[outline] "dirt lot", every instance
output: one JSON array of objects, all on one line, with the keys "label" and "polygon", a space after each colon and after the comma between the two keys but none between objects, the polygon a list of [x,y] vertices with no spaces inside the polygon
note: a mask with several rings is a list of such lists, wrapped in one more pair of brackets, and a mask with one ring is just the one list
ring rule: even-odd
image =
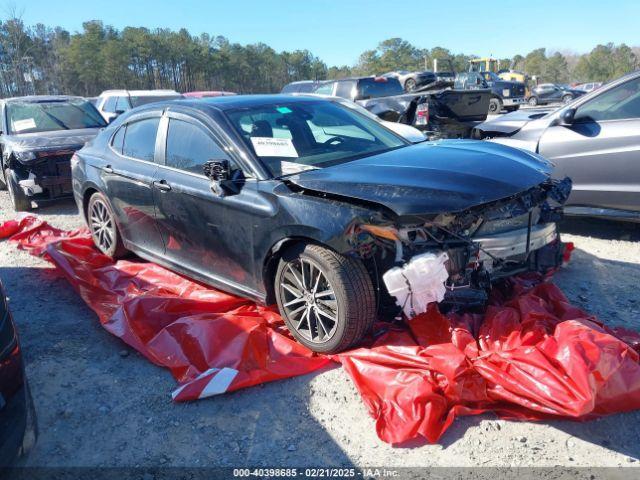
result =
[{"label": "dirt lot", "polygon": [[[490,415],[458,419],[439,445],[417,445],[412,448],[393,448],[377,439],[373,424],[347,375],[339,368],[187,404],[173,404],[169,394],[176,385],[169,372],[154,366],[101,328],[95,316],[63,278],[45,262],[17,250],[12,244],[0,241],[0,271],[20,333],[39,421],[40,438],[26,464],[34,466],[208,466],[340,466],[640,466],[640,412],[617,415],[586,423],[563,421],[536,423],[501,421]],[[640,299],[637,292],[640,275],[640,226],[594,221],[572,221],[564,225],[565,239],[575,242],[577,249],[571,264],[557,275],[557,282],[571,299],[609,322],[640,328]],[[38,213],[58,227],[71,228],[82,225],[73,202],[68,201],[40,209]],[[0,222],[13,217],[6,192],[0,192]]]}]

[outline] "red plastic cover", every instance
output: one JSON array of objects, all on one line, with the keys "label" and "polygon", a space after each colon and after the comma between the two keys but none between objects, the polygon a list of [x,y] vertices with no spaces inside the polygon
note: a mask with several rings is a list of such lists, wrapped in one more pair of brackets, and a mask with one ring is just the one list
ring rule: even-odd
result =
[{"label": "red plastic cover", "polygon": [[276,310],[209,288],[148,262],[122,260],[114,263],[94,248],[87,230],[61,231],[32,216],[0,224],[0,238],[7,237],[32,254],[43,256],[58,268],[98,316],[103,326],[156,364],[169,368],[180,385],[173,393],[174,401],[193,400],[266,382],[313,372],[336,359],[352,378],[376,424],[377,433],[382,440],[397,444],[419,437],[435,443],[457,416],[493,411],[504,418],[523,419],[569,418],[583,419],[640,408],[640,334],[626,330],[608,328],[591,315],[571,305],[556,286],[535,275],[520,276],[501,289],[494,290],[490,306],[485,314],[443,315],[435,307],[408,322],[408,329],[379,323],[367,346],[329,358],[314,354],[290,338]]}]

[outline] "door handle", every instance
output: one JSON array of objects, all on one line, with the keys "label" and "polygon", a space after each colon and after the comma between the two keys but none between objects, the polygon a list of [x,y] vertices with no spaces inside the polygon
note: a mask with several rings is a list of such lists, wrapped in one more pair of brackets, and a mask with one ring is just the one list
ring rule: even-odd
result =
[{"label": "door handle", "polygon": [[152,183],[154,187],[161,191],[166,192],[171,190],[171,186],[164,180],[159,180],[161,181],[153,181]]},{"label": "door handle", "polygon": [[103,172],[110,174],[114,173],[114,171],[110,164],[102,168]]}]

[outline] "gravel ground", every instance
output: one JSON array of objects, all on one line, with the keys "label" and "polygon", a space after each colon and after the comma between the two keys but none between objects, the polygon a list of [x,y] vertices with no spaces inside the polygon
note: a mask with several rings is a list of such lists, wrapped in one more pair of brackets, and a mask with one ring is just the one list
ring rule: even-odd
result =
[{"label": "gravel ground", "polygon": [[[535,423],[502,421],[490,415],[458,419],[439,445],[416,445],[411,448],[394,448],[378,440],[372,422],[351,382],[340,368],[186,404],[172,404],[169,393],[176,385],[169,372],[155,366],[101,328],[95,316],[63,278],[49,264],[20,251],[7,242],[0,242],[0,271],[20,333],[41,432],[36,447],[26,462],[31,466],[297,466],[569,466],[640,466],[640,412],[616,415],[585,423],[562,421]],[[565,222],[563,239],[575,242],[576,249],[572,263],[557,275],[557,282],[571,299],[608,322],[640,328],[640,301],[637,292],[640,275],[640,226],[589,220]],[[72,228],[82,225],[73,202],[68,201],[42,208],[37,212],[57,227]],[[6,192],[0,192],[0,222],[14,217]]]}]

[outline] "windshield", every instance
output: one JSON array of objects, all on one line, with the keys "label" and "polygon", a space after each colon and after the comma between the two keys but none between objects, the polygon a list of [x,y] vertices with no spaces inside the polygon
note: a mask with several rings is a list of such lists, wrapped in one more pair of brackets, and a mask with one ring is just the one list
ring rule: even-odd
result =
[{"label": "windshield", "polygon": [[363,99],[382,97],[387,96],[401,95],[405,92],[398,79],[392,78],[378,77],[380,78],[368,78],[360,79],[358,82],[359,97]]},{"label": "windshield", "polygon": [[320,100],[316,102],[296,102],[266,105],[233,110],[225,112],[236,130],[241,134],[246,144],[266,166],[274,177],[278,177],[298,173],[305,170],[322,168],[343,163],[374,154],[409,145],[408,142],[382,126],[377,122],[333,102]]},{"label": "windshield", "polygon": [[101,128],[106,126],[106,122],[91,103],[83,99],[65,100],[39,102],[8,102],[6,108],[8,133],[12,134],[31,133],[63,130],[93,128]]},{"label": "windshield", "polygon": [[183,98],[182,95],[177,94],[175,95],[164,95],[142,96],[130,96],[132,108],[160,101],[174,100]]}]

